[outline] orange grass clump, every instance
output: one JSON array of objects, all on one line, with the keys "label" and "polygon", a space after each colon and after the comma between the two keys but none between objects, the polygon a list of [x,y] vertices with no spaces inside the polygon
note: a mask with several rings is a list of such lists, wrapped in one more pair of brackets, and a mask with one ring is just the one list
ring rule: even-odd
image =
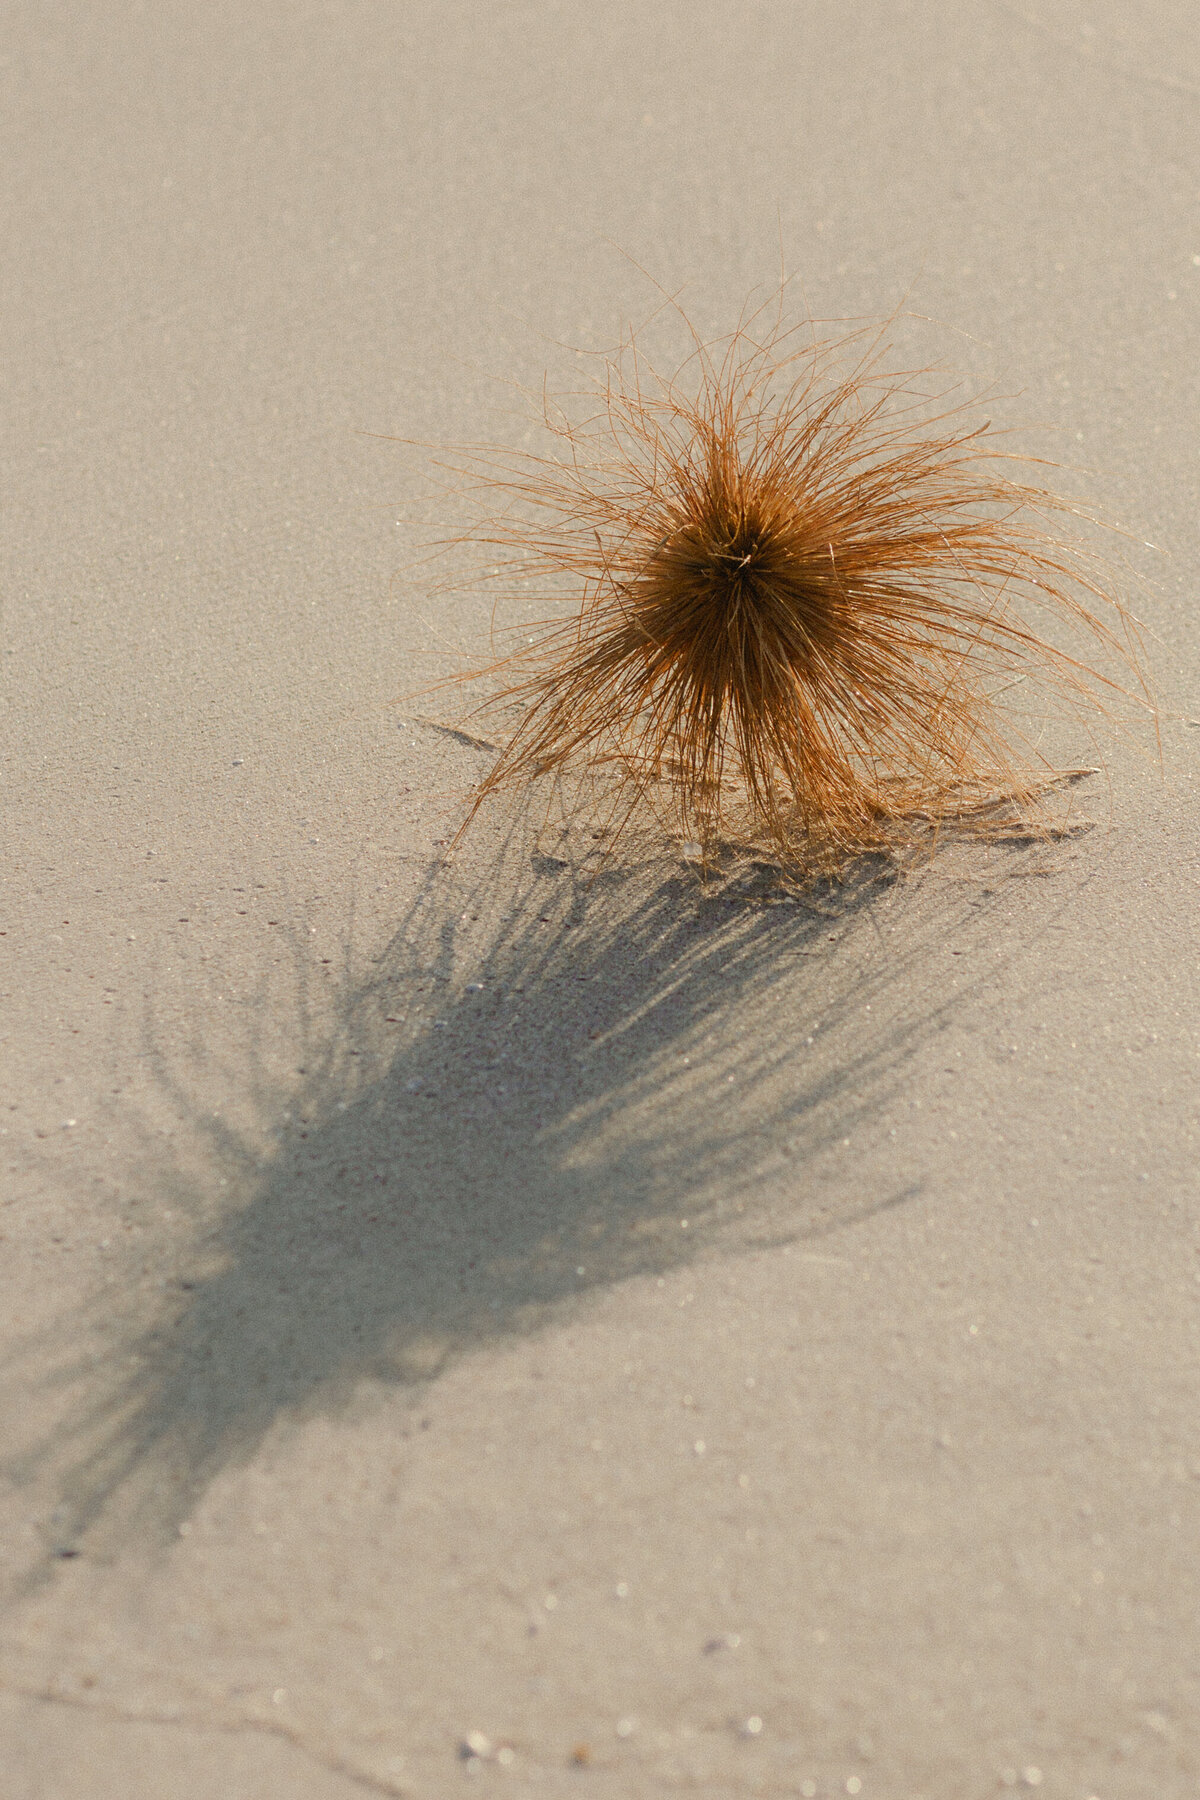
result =
[{"label": "orange grass clump", "polygon": [[707,862],[729,843],[764,851],[797,876],[833,870],[858,853],[898,848],[942,825],[991,834],[1036,828],[1037,802],[1061,779],[996,703],[997,692],[1033,674],[1070,699],[1096,705],[1123,688],[1041,634],[1038,617],[1136,668],[1126,613],[1101,587],[1095,564],[1047,528],[1071,506],[1005,472],[1020,459],[1000,449],[969,409],[917,393],[914,375],[887,370],[882,332],[826,339],[752,315],[723,340],[700,342],[673,376],[655,374],[634,336],[603,364],[598,407],[579,420],[545,406],[555,453],[468,449],[455,471],[505,507],[467,535],[503,565],[491,574],[551,584],[556,616],[519,629],[520,647],[481,673],[503,679],[487,703],[517,716],[495,765],[476,791],[470,816],[494,792],[549,774],[599,778],[624,821],[646,801],[666,827]]}]

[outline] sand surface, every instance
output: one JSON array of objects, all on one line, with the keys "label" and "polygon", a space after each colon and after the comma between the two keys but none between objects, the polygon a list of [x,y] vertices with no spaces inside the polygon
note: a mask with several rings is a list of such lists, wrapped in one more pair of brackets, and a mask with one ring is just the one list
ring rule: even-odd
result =
[{"label": "sand surface", "polygon": [[[10,7],[3,40],[3,901],[0,929],[0,1788],[6,1800],[332,1800],[353,1795],[982,1797],[1024,1787],[1057,1800],[1181,1800],[1200,1791],[1200,1108],[1200,663],[1196,452],[1200,386],[1200,23],[1192,0],[941,0],[605,0],[63,4]],[[430,523],[463,524],[407,439],[523,441],[527,400],[657,304],[640,262],[716,331],[777,274],[781,250],[817,316],[925,315],[900,326],[954,361],[1122,523],[1161,704],[1161,767],[1143,733],[1117,740],[1088,801],[1099,827],[1052,850],[950,852],[911,878],[826,907],[705,900],[683,871],[539,861],[512,816],[488,814],[450,869],[438,863],[487,754],[430,727],[409,694],[485,644],[492,598],[477,585],[438,595],[418,557]]]}]

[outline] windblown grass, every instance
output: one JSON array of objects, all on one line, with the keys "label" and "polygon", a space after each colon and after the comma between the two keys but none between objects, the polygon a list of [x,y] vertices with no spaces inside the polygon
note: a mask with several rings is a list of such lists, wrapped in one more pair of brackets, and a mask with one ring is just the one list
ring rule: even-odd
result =
[{"label": "windblown grass", "polygon": [[1079,771],[1053,768],[1001,695],[1020,682],[1092,716],[1141,683],[1136,634],[1099,561],[1078,545],[1077,510],[1031,479],[1042,465],[1013,454],[972,405],[929,393],[928,373],[890,368],[886,328],[819,337],[815,325],[789,325],[779,311],[749,313],[728,336],[704,343],[693,331],[688,358],[669,375],[652,368],[635,333],[601,364],[591,399],[543,405],[548,451],[465,448],[449,464],[486,514],[465,539],[486,551],[493,575],[549,595],[552,613],[482,671],[491,688],[480,710],[504,722],[498,759],[473,796],[470,817],[497,792],[556,774],[619,826],[650,816],[704,862],[730,843],[767,853],[796,878],[836,870],[859,853],[897,850],[942,829],[991,835],[1047,828],[1046,795]]}]

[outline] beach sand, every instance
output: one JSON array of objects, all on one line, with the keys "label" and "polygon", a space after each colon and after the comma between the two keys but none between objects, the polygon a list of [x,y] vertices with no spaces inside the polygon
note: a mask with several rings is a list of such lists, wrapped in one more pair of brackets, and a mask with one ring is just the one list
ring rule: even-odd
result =
[{"label": "beach sand", "polygon": [[[0,1760],[4,1800],[325,1800],[354,1795],[816,1796],[948,1800],[1033,1788],[1056,1800],[1192,1796],[1200,1786],[1200,1179],[1200,632],[1197,628],[1196,373],[1200,333],[1200,27],[1191,4],[662,2],[161,4],[17,5],[5,30],[4,575],[0,612],[5,861],[0,944]],[[465,528],[462,497],[435,488],[423,442],[524,442],[543,387],[565,389],[669,290],[708,333],[777,284],[782,256],[800,315],[897,319],[898,342],[955,369],[1130,538],[1114,540],[1158,692],[1161,742],[1137,721],[1101,744],[1107,773],[1077,791],[1096,828],[1052,845],[946,851],[897,881],[783,901],[760,871],[738,892],[707,893],[671,858],[600,856],[584,832],[544,855],[528,811],[491,807],[443,862],[488,752],[436,728],[454,697],[413,695],[486,652],[493,597],[480,582],[441,592],[423,545]],[[1090,762],[1089,733],[1060,719],[1046,742]],[[682,345],[669,310],[647,327],[653,344]]]}]

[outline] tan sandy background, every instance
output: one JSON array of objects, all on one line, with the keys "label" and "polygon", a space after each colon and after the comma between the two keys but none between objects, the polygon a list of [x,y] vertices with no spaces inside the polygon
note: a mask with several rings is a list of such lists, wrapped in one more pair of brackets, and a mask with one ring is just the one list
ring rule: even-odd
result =
[{"label": "tan sandy background", "polygon": [[[1192,1796],[1200,1787],[1200,1242],[1197,1225],[1200,694],[1196,446],[1200,289],[1200,21],[1188,0],[556,3],[63,3],[11,8],[2,40],[4,212],[0,1213],[0,1792],[6,1800],[332,1800],[353,1795],[982,1797],[1025,1788],[1059,1800]],[[818,316],[909,312],[1038,448],[1089,470],[1067,478],[1122,522],[1162,710],[1162,768],[1144,734],[1119,739],[1089,801],[1100,827],[1052,851],[952,853],[907,881],[819,906],[700,896],[681,867],[588,869],[535,855],[519,817],[489,813],[449,869],[440,851],[486,758],[393,703],[487,641],[488,593],[433,594],[418,548],[439,505],[422,454],[385,438],[523,440],[526,389],[578,379],[574,347],[603,348],[656,303],[638,260],[716,331],[777,274],[781,251]]]}]

